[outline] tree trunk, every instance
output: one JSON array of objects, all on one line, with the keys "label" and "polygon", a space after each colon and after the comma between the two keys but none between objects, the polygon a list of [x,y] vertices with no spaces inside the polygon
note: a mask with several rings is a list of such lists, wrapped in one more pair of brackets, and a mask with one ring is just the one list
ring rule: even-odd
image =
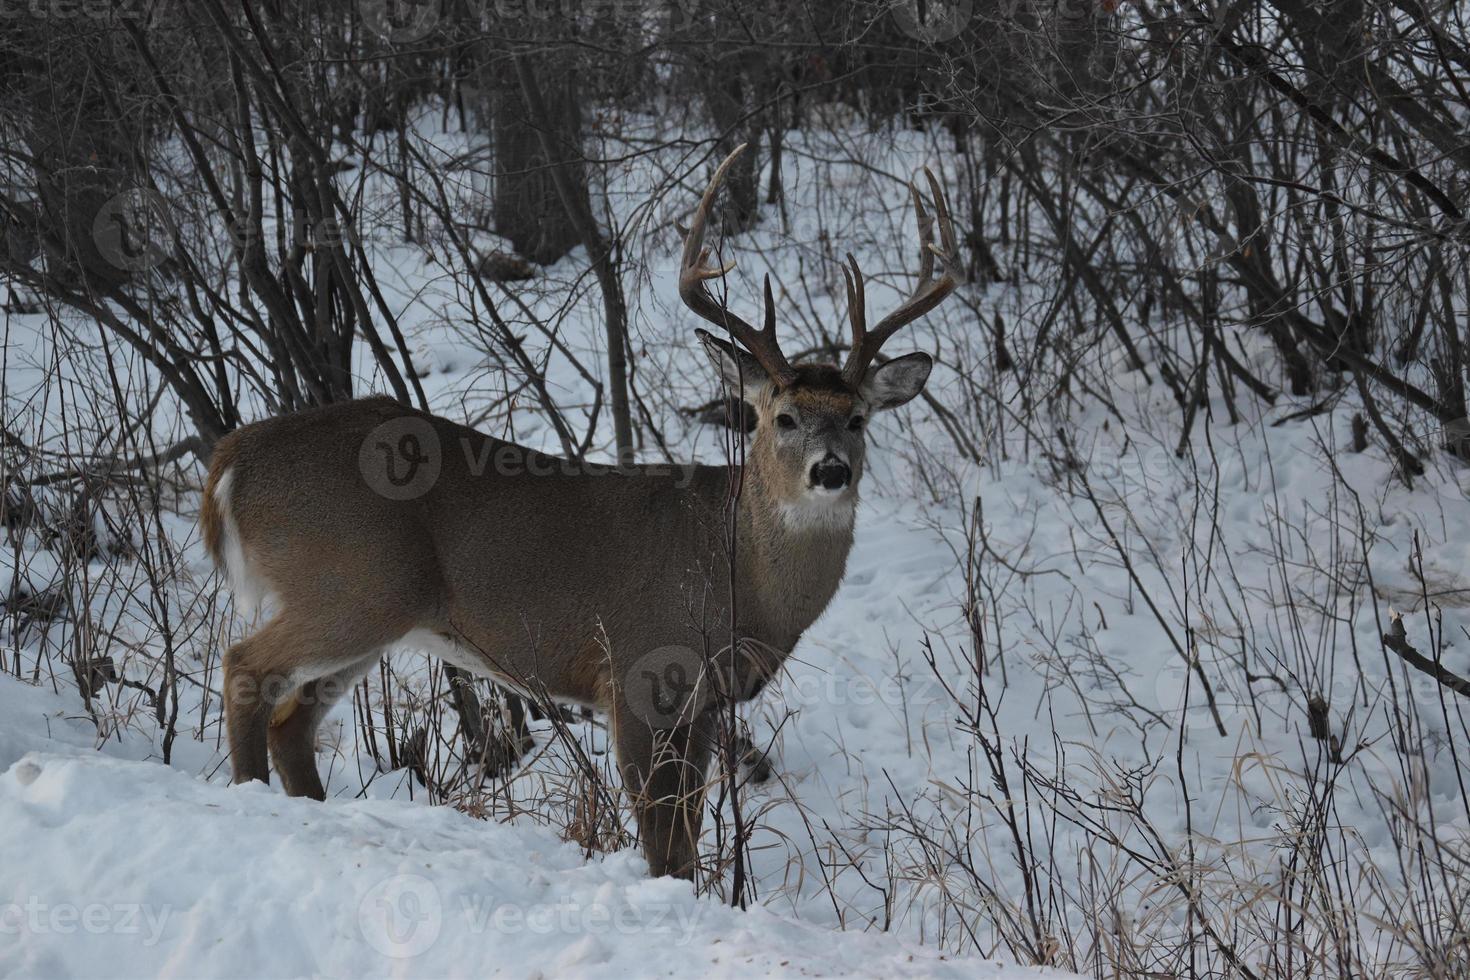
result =
[{"label": "tree trunk", "polygon": [[[585,169],[579,156],[575,166],[559,166],[548,170],[553,188],[568,223],[585,246],[604,299],[609,370],[609,400],[615,428],[615,441],[619,465],[631,464],[634,450],[632,422],[628,399],[627,361],[627,308],[616,249],[601,232],[592,213]],[[524,104],[532,116],[546,116],[555,111],[550,108],[529,58],[517,56],[515,66]],[[544,128],[534,132],[548,155],[560,150],[553,143],[554,133]]]},{"label": "tree trunk", "polygon": [[531,118],[513,72],[507,70],[490,91],[490,107],[495,156],[492,218],[497,232],[508,239],[515,251],[537,264],[550,265],[581,243],[581,235],[558,194],[552,168],[562,168],[567,184],[586,197],[586,180],[582,172],[580,144],[581,119],[571,73],[544,64],[545,56],[537,57],[539,75],[550,81],[543,88],[546,116]]}]

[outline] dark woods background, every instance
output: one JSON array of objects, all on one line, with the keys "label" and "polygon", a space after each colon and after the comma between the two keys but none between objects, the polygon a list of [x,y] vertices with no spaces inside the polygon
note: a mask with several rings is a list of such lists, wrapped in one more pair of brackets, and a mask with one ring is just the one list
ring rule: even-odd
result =
[{"label": "dark woods background", "polygon": [[[920,127],[940,132],[953,149],[972,278],[1015,281],[1061,265],[1061,288],[1019,362],[994,321],[996,367],[1049,375],[1035,397],[1065,397],[1076,349],[1110,334],[1167,386],[1187,419],[1211,392],[1269,400],[1282,390],[1327,404],[1348,388],[1363,395],[1361,435],[1390,445],[1407,480],[1465,410],[1462,330],[1467,270],[1465,87],[1470,64],[1463,4],[1404,2],[1115,3],[1105,0],[928,4],[500,0],[481,3],[84,3],[10,2],[0,19],[3,269],[32,302],[70,306],[96,317],[155,365],[187,407],[203,448],[240,421],[230,361],[272,407],[287,408],[350,396],[350,349],[367,343],[400,398],[417,397],[407,350],[352,232],[362,214],[331,177],[349,166],[401,175],[396,223],[405,242],[441,233],[450,251],[492,277],[525,275],[583,245],[604,293],[611,360],[606,393],[623,447],[645,440],[625,389],[627,245],[601,219],[599,173],[622,161],[587,157],[587,134],[631,111],[687,117],[691,177],[740,141],[754,144],[732,177],[724,222],[735,231],[782,207],[783,134],[841,117],[875,130]],[[410,113],[426,107],[487,139],[485,196],[469,213],[453,206],[403,135]],[[469,255],[467,230],[494,229],[516,255]],[[1237,338],[1256,331],[1270,338],[1276,362],[1249,367]],[[1159,342],[1158,324],[1188,325],[1188,345]]]}]

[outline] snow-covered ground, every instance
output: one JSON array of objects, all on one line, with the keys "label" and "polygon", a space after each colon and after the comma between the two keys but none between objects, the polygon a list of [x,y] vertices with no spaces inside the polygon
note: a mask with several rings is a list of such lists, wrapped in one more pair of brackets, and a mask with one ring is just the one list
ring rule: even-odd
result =
[{"label": "snow-covered ground", "polygon": [[[1272,857],[1310,831],[1380,871],[1348,918],[1393,958],[1382,916],[1397,894],[1395,806],[1431,815],[1446,840],[1470,830],[1456,790],[1466,731],[1433,683],[1381,652],[1390,610],[1411,610],[1409,638],[1464,672],[1470,513],[1446,475],[1432,472],[1412,493],[1395,484],[1382,453],[1343,450],[1354,403],[1293,419],[1301,404],[1240,402],[1235,426],[1217,396],[1179,448],[1179,410],[1164,387],[1099,344],[1078,372],[1109,383],[1110,407],[1082,397],[1035,428],[1017,415],[1018,381],[990,365],[990,338],[966,305],[953,303],[909,331],[903,347],[941,352],[930,392],[950,418],[919,402],[874,425],[856,542],[842,590],[794,655],[786,677],[747,711],[758,744],[770,744],[778,777],[747,789],[756,908],[741,913],[676,881],[650,881],[635,849],[590,856],[563,839],[564,815],[547,809],[548,783],[566,770],[546,724],[518,773],[461,808],[428,806],[407,770],[381,771],[350,703],[330,715],[320,744],[328,803],[286,800],[277,788],[228,786],[214,676],[219,646],[248,629],[215,595],[186,491],[164,523],[183,560],[167,594],[183,692],[169,765],[162,765],[161,728],[133,688],[105,687],[90,717],[64,663],[67,624],[8,637],[6,651],[24,679],[0,676],[0,972],[21,975],[613,975],[730,974],[1045,976],[1043,969],[991,963],[1035,939],[1036,959],[1056,963],[1104,941],[1167,942],[1196,927],[1175,896],[1186,854],[1200,909],[1254,905],[1297,873]],[[869,309],[883,309],[909,284],[913,231],[897,176],[943,156],[918,133],[844,142],[867,166],[828,165],[837,150],[793,142],[784,177],[791,213],[728,245],[742,264],[733,302],[753,309],[759,272],[772,270],[793,350],[845,331],[836,254],[850,247],[870,272]],[[690,160],[639,158],[606,199],[642,246],[629,279],[641,389],[678,458],[719,459],[721,437],[678,413],[713,396],[714,381],[674,295],[672,219],[693,201],[693,184],[649,203],[658,165],[676,172]],[[501,391],[495,368],[462,326],[463,284],[417,248],[381,245],[377,272],[416,347],[437,410],[474,419]],[[21,430],[55,433],[65,414],[40,397],[57,343],[40,317],[10,317],[6,412]],[[125,678],[157,685],[163,645],[147,588],[93,591]],[[571,256],[523,294],[548,319],[574,293],[564,341],[596,371],[599,304],[582,255]],[[1024,353],[1051,284],[968,288],[985,317],[1003,312],[1013,350]],[[1409,773],[1386,744],[1400,703],[1436,705],[1417,721],[1425,765]],[[0,552],[0,575],[47,585],[59,562],[34,541]],[[554,449],[543,420],[521,406],[490,431]],[[575,370],[554,355],[548,369],[556,396],[575,408],[587,401]],[[1321,696],[1338,752],[1309,734],[1305,704]],[[427,678],[422,659],[407,651],[392,662],[410,692]],[[606,759],[603,730],[589,723],[575,729],[594,759]],[[1261,338],[1246,336],[1240,354],[1273,375]],[[1182,650],[1197,654],[1216,701],[1212,712]],[[996,715],[975,710],[977,659]],[[165,399],[153,419],[164,441],[177,410]],[[968,461],[950,430],[957,424],[984,455]],[[116,585],[123,574],[93,562],[88,579]],[[1325,821],[1308,826],[1306,800],[1327,800]],[[999,744],[1003,791],[982,745]]]},{"label": "snow-covered ground", "polygon": [[587,862],[577,848],[534,824],[474,820],[453,809],[379,800],[335,801],[327,807],[285,797],[259,784],[233,789],[173,768],[92,751],[91,723],[79,723],[68,700],[0,678],[0,708],[7,722],[0,739],[0,854],[4,855],[4,891],[0,898],[0,975],[24,977],[709,976],[925,976],[1006,979],[1058,975],[963,957],[880,934],[840,933],[759,908],[743,912],[695,895],[689,883],[651,878],[633,850]]}]

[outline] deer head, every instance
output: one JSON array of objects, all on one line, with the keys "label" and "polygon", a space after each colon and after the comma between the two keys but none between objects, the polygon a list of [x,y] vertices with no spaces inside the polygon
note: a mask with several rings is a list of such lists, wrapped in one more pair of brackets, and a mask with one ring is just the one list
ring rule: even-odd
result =
[{"label": "deer head", "polygon": [[[758,331],[711,294],[707,282],[724,277],[735,265],[711,266],[704,238],[710,207],[730,165],[747,147],[740,145],[720,164],[704,193],[685,236],[679,286],[681,298],[692,311],[721,328],[732,339],[724,341],[701,329],[698,334],[729,390],[754,408],[758,421],[749,453],[749,465],[761,476],[756,485],[789,514],[815,520],[851,511],[863,469],[867,422],[874,413],[903,405],[921,392],[932,369],[932,357],[919,351],[874,364],[883,345],[902,327],[935,308],[962,280],[950,215],[941,188],[931,172],[924,170],[934,202],[934,217],[926,212],[917,186],[909,185],[921,237],[919,283],[908,299],[871,329],[867,326],[864,278],[850,252],[843,270],[847,291],[851,346],[844,364],[812,363],[790,364],[776,337],[775,306],[769,274],[764,278],[764,327]],[[934,244],[935,215],[938,220],[940,244]],[[936,258],[943,272],[934,278]]]}]

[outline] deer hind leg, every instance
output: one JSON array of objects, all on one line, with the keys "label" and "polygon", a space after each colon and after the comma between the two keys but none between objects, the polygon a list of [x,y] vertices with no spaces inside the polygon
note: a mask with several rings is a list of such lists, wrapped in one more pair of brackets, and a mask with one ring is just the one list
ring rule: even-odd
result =
[{"label": "deer hind leg", "polygon": [[618,760],[624,783],[633,800],[641,844],[653,877],[668,875],[693,880],[695,868],[705,786],[705,772],[710,753],[710,729],[704,720],[672,729],[654,729],[636,717],[615,713],[614,732]]},{"label": "deer hind leg", "polygon": [[[224,657],[225,709],[234,783],[257,779],[268,783],[268,744],[288,749],[288,764],[282,775],[289,793],[307,795],[320,792],[320,783],[314,772],[314,758],[308,761],[314,775],[306,778],[300,743],[307,742],[321,716],[315,709],[296,721],[295,697],[317,682],[360,666],[395,636],[394,631],[358,609],[330,619],[315,609],[310,617],[293,617],[288,609],[255,634],[232,647]],[[273,737],[270,732],[273,718],[284,731]]]},{"label": "deer hind leg", "polygon": [[268,741],[271,759],[288,796],[302,796],[320,801],[325,799],[325,788],[320,778],[315,751],[315,735],[322,719],[332,707],[363,675],[378,660],[375,654],[365,658],[361,663],[305,683],[275,706],[268,729]]},{"label": "deer hind leg", "polygon": [[276,653],[282,645],[279,624],[277,619],[253,635],[232,646],[223,657],[223,696],[233,782],[242,783],[254,780],[269,782],[269,766],[267,750],[267,734],[278,693],[287,687],[284,676],[271,680],[269,665],[278,660]]}]

